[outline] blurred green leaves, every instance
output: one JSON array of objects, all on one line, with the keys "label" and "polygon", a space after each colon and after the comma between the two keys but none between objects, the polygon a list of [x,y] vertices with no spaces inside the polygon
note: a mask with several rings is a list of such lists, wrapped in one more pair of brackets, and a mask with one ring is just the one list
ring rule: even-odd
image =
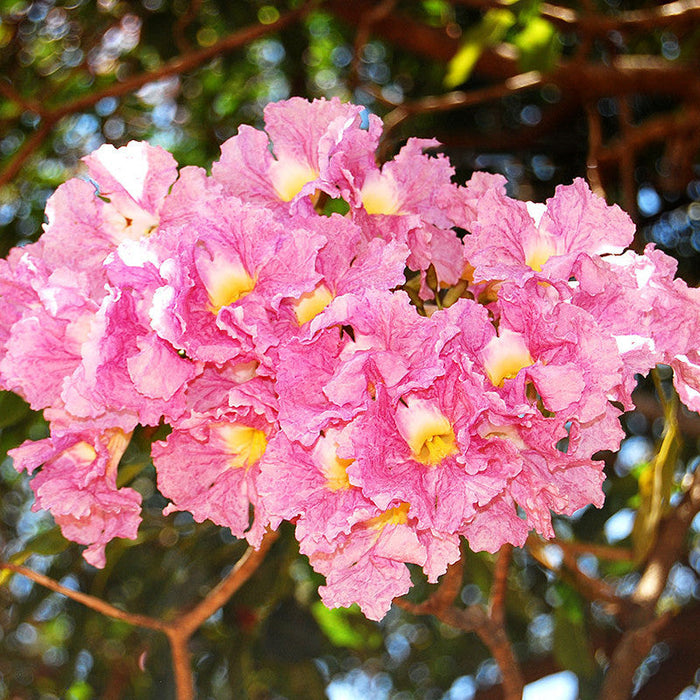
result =
[{"label": "blurred green leaves", "polygon": [[519,66],[524,71],[538,70],[545,73],[553,68],[561,54],[562,46],[556,28],[539,14],[539,0],[522,0],[518,2],[510,2],[511,9],[495,8],[486,11],[480,21],[464,31],[462,44],[459,50],[448,64],[444,82],[445,88],[452,89],[468,80],[477,62],[484,51],[503,42],[510,44],[517,50]]},{"label": "blurred green leaves", "polygon": [[461,47],[448,64],[444,82],[445,88],[452,89],[465,82],[471,74],[479,58],[485,49],[496,45],[503,39],[507,32],[516,22],[516,17],[511,11],[503,9],[491,9],[486,12],[480,22],[466,30],[463,34],[463,41]]}]

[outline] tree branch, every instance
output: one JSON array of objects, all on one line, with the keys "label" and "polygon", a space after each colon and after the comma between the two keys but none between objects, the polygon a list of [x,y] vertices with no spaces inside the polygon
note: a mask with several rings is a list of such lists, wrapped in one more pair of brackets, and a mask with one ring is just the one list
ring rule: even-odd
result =
[{"label": "tree branch", "polygon": [[109,604],[102,600],[91,595],[67,588],[53,579],[25,567],[6,562],[0,562],[0,569],[9,570],[26,577],[48,589],[61,594],[103,615],[126,622],[135,626],[166,632],[168,625],[163,621],[143,615],[129,613]]},{"label": "tree branch", "polygon": [[267,25],[259,24],[244,28],[227,36],[208,47],[182,54],[165,63],[157,69],[143,72],[89,93],[54,107],[43,108],[39,112],[42,118],[39,128],[14,155],[10,162],[0,174],[0,187],[7,183],[14,177],[34,151],[37,150],[56,122],[65,117],[93,106],[105,97],[117,97],[132,93],[147,84],[190,71],[216,56],[233,51],[257,39],[280,30],[301,18],[310,8],[313,2],[307,1],[298,8],[283,15],[275,22]]},{"label": "tree branch", "polygon": [[659,632],[671,619],[669,614],[656,616],[656,605],[667,583],[668,575],[684,546],[687,533],[694,518],[700,510],[700,469],[697,468],[687,491],[680,503],[660,524],[655,544],[649,557],[644,572],[630,600],[639,607],[631,628],[626,631],[613,654],[600,695],[601,700],[621,700],[630,696],[633,688],[634,673],[652,648]]}]

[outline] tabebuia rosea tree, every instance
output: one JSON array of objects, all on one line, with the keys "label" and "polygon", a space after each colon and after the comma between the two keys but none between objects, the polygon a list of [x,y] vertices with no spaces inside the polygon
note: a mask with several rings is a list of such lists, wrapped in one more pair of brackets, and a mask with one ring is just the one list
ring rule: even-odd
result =
[{"label": "tabebuia rosea tree", "polygon": [[408,564],[418,565],[433,583],[460,557],[460,537],[473,549],[495,552],[506,543],[521,546],[531,530],[552,537],[552,516],[603,503],[601,450],[617,450],[624,435],[618,418],[631,407],[635,378],[661,363],[671,366],[680,399],[693,411],[700,410],[700,292],[674,277],[675,262],[649,244],[642,255],[629,250],[635,229],[627,214],[594,195],[582,179],[560,187],[544,205],[508,198],[503,177],[477,172],[461,187],[446,157],[427,154],[438,142],[411,138],[391,162],[375,163],[382,122],[351,103],[294,98],[265,108],[265,131],[246,126],[225,143],[210,175],[198,167],[179,168],[167,151],[136,141],[118,149],[106,144],[85,159],[90,178],[65,182],[48,201],[46,228],[38,242],[13,250],[0,264],[0,386],[23,396],[50,423],[50,438],[23,444],[11,452],[16,468],[34,473],[35,508],[49,509],[67,538],[87,546],[84,559],[98,567],[105,566],[105,545],[114,538],[136,538],[142,498],[133,488],[116,486],[118,466],[136,426],[170,425],[168,437],[151,445],[159,490],[169,501],[166,512],[189,511],[198,522],[209,518],[255,546],[284,520],[294,522],[300,550],[326,581],[319,594],[329,607],[358,603],[367,617],[379,620],[411,585]]}]

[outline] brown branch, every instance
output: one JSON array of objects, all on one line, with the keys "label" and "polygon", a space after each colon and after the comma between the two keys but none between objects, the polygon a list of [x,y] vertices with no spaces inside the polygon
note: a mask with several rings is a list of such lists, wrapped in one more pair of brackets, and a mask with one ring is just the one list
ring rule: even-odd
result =
[{"label": "brown branch", "polygon": [[9,570],[24,576],[44,587],[61,594],[89,608],[106,616],[126,622],[135,626],[166,632],[168,625],[163,621],[146,616],[127,612],[115,607],[104,601],[91,595],[67,588],[53,579],[25,567],[6,562],[0,562],[0,569]]},{"label": "brown branch", "polygon": [[180,634],[189,636],[207,619],[227,602],[230,598],[250,577],[260,565],[269,549],[278,536],[277,532],[271,532],[266,533],[258,549],[249,548],[224,579],[214,588],[208,594],[196,607],[178,617],[170,626],[177,629]]},{"label": "brown branch", "polygon": [[584,542],[569,541],[556,538],[549,542],[559,547],[564,551],[568,551],[576,555],[587,554],[592,555],[600,559],[611,561],[633,561],[635,557],[634,552],[630,549]]},{"label": "brown branch", "polygon": [[587,161],[587,178],[593,192],[604,198],[605,198],[605,191],[602,183],[598,166],[598,155],[602,147],[602,134],[599,114],[594,103],[588,102],[585,106],[588,128],[588,137],[589,141]]},{"label": "brown branch", "polygon": [[585,574],[579,567],[574,553],[562,547],[562,566],[556,565],[549,560],[544,550],[547,545],[557,546],[556,544],[543,540],[537,533],[532,533],[528,538],[527,543],[530,554],[541,566],[552,571],[566,581],[583,596],[590,601],[605,601],[613,607],[613,612],[627,611],[631,604],[616,593],[615,589],[603,581]]},{"label": "brown branch", "polygon": [[[622,184],[622,203],[624,208],[636,222],[638,219],[638,215],[636,201],[636,186],[634,170],[635,166],[636,154],[635,150],[631,148],[627,148],[623,152],[619,162],[620,173]],[[622,138],[626,140],[634,130],[632,122],[632,112],[628,99],[623,97],[618,100],[619,110],[619,119]]]},{"label": "brown branch", "polygon": [[0,187],[10,182],[21,169],[25,163],[41,145],[53,128],[54,122],[45,118],[40,123],[38,128],[30,137],[26,139],[22,145],[14,154],[2,172],[0,172]]},{"label": "brown branch", "polygon": [[58,106],[46,108],[42,111],[42,121],[39,128],[25,143],[0,174],[0,187],[12,179],[31,155],[41,144],[55,123],[64,117],[91,107],[104,98],[122,96],[134,92],[145,85],[174,75],[178,75],[194,69],[209,60],[221,54],[233,51],[259,38],[282,29],[301,18],[310,8],[313,3],[307,1],[298,8],[283,15],[275,22],[267,25],[259,24],[246,27],[225,37],[211,46],[181,55],[165,63],[157,69],[143,72],[72,100]]},{"label": "brown branch", "polygon": [[489,603],[489,617],[497,624],[503,626],[505,618],[505,599],[507,591],[507,579],[508,571],[512,557],[513,546],[509,544],[504,544],[499,551],[497,555]]},{"label": "brown branch", "polygon": [[69,589],[48,577],[21,566],[0,561],[0,569],[6,569],[21,574],[49,589],[62,594],[102,614],[137,626],[155,630],[165,633],[170,643],[173,669],[176,684],[177,700],[193,700],[195,696],[188,643],[190,638],[203,622],[224,605],[230,598],[250,577],[260,565],[273,542],[277,539],[278,533],[269,531],[264,537],[258,550],[250,547],[236,563],[229,574],[193,609],[178,616],[175,620],[168,622],[142,615],[129,613],[117,608],[94,596]]},{"label": "brown branch", "polygon": [[[544,2],[539,5],[539,15],[564,31],[575,31],[595,35],[604,35],[612,31],[644,31],[682,23],[690,25],[700,19],[700,0],[678,0],[646,9],[621,12],[608,16],[600,12],[588,12],[582,15],[570,8],[550,3]],[[512,4],[507,0],[452,0],[453,3],[482,8],[507,8]]]},{"label": "brown branch", "polygon": [[657,616],[656,605],[666,585],[669,573],[684,547],[688,530],[694,518],[700,510],[700,468],[696,470],[690,485],[679,505],[660,523],[656,540],[641,578],[630,600],[638,606],[636,618],[632,622],[631,628],[626,631],[614,652],[603,685],[600,696],[601,700],[621,700],[630,696],[633,688],[634,673],[652,648],[660,631],[671,620],[668,614]]},{"label": "brown branch", "polygon": [[42,114],[43,108],[40,102],[31,98],[25,97],[16,91],[12,83],[7,79],[0,79],[0,95],[2,95],[8,100],[18,105],[21,109],[35,112],[38,114]]},{"label": "brown branch", "polygon": [[499,99],[508,95],[542,86],[542,75],[536,71],[531,71],[513,76],[502,83],[484,88],[468,91],[454,91],[438,96],[429,96],[396,106],[384,119],[384,133],[385,137],[411,115],[435,112],[443,112],[475,105]]},{"label": "brown branch", "polygon": [[421,603],[413,603],[402,597],[398,597],[393,600],[394,604],[416,615],[431,614],[437,614],[452,605],[460,591],[462,582],[464,567],[463,557],[456,562],[449,566],[446,573],[441,577],[439,586],[431,596]]},{"label": "brown branch", "polygon": [[397,0],[381,0],[381,2],[363,14],[357,29],[354,42],[353,59],[351,65],[348,80],[349,86],[352,90],[360,81],[359,70],[361,59],[361,52],[368,42],[373,25],[389,16],[396,6]]},{"label": "brown branch", "polygon": [[492,620],[480,605],[472,605],[465,609],[451,607],[437,615],[440,620],[457,629],[476,632],[482,641],[489,649],[501,672],[504,697],[507,700],[519,700],[522,696],[524,685],[521,669],[503,625]]},{"label": "brown branch", "polygon": [[186,10],[178,19],[173,29],[174,40],[179,50],[184,53],[190,49],[190,44],[185,35],[185,29],[189,26],[196,16],[202,4],[202,0],[191,0]]},{"label": "brown branch", "polygon": [[505,629],[503,609],[505,594],[505,580],[513,546],[505,545],[499,552],[494,573],[491,598],[491,613],[487,612],[483,606],[477,604],[458,609],[453,603],[461,586],[463,570],[463,559],[449,567],[437,591],[423,603],[415,604],[403,598],[393,599],[396,605],[416,615],[431,614],[444,623],[464,632],[475,632],[489,649],[501,672],[503,691],[506,700],[518,700],[522,695],[524,683],[521,669]]}]

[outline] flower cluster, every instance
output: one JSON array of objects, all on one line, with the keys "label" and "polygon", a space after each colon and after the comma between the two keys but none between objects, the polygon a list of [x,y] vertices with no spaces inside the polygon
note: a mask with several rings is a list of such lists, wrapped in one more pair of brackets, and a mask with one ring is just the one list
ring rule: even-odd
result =
[{"label": "flower cluster", "polygon": [[120,149],[107,145],[85,158],[90,180],[73,179],[60,187],[47,203],[47,223],[39,242],[14,250],[0,264],[0,385],[21,395],[50,422],[50,438],[22,445],[11,453],[17,468],[35,472],[36,507],[50,510],[67,538],[86,545],[85,559],[103,567],[106,543],[116,537],[136,538],[142,498],[133,488],[117,486],[117,468],[136,425],[170,424],[171,433],[151,446],[159,491],[170,501],[165,512],[189,511],[197,521],[209,519],[257,546],[266,530],[293,521],[301,551],[327,580],[320,593],[329,607],[358,603],[367,616],[378,620],[411,585],[407,563],[416,564],[434,582],[459,555],[460,536],[475,549],[496,552],[504,543],[522,546],[530,529],[552,537],[551,513],[567,514],[602,501],[602,463],[591,457],[599,450],[616,450],[623,436],[618,416],[631,408],[635,376],[662,362],[673,367],[679,395],[692,410],[700,410],[700,293],[674,278],[674,262],[651,246],[641,255],[627,251],[635,230],[626,214],[593,195],[582,180],[560,187],[545,206],[507,198],[503,177],[478,172],[464,187],[452,182],[453,170],[445,157],[425,154],[438,143],[412,138],[393,160],[379,167],[374,159],[382,122],[353,104],[296,98],[267,106],[264,132],[245,125],[225,144],[211,172],[177,165],[164,150],[135,141]]}]

